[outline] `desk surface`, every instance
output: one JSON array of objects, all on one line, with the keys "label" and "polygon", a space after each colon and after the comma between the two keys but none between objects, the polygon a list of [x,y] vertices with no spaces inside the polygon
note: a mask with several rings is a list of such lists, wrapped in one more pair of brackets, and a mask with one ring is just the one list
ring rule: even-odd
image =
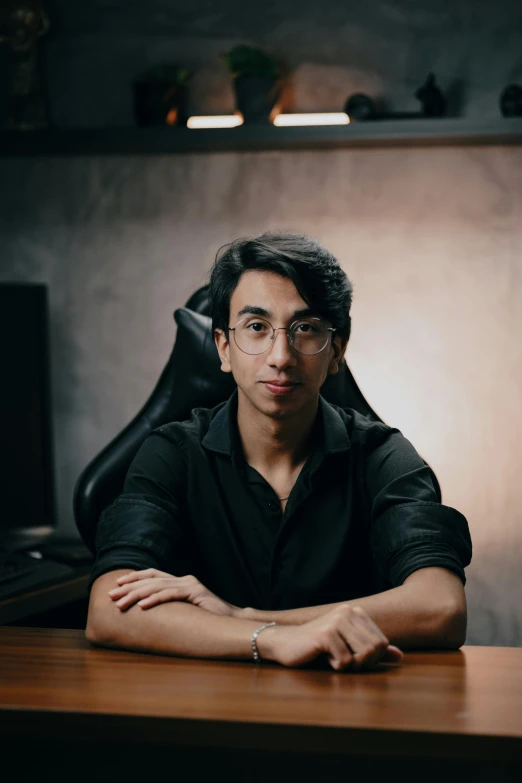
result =
[{"label": "desk surface", "polygon": [[88,735],[93,739],[124,732],[127,741],[169,743],[197,746],[361,754],[365,753],[427,757],[522,760],[522,648],[465,647],[459,652],[407,653],[403,664],[364,674],[337,673],[317,670],[292,670],[272,665],[180,659],[92,648],[80,631],[0,627],[0,737],[60,737],[74,739]]}]

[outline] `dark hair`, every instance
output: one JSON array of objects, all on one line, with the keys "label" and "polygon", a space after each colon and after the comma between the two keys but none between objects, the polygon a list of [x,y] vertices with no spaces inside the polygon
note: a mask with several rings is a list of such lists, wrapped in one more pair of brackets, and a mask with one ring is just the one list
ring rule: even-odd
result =
[{"label": "dark hair", "polygon": [[315,240],[304,235],[280,233],[265,233],[255,237],[238,239],[219,249],[210,276],[209,295],[213,329],[222,329],[228,335],[231,297],[243,273],[249,270],[259,270],[270,271],[292,280],[299,294],[309,307],[320,316],[330,321],[342,337],[349,339],[351,325],[350,310],[353,293],[352,284],[334,256]]}]

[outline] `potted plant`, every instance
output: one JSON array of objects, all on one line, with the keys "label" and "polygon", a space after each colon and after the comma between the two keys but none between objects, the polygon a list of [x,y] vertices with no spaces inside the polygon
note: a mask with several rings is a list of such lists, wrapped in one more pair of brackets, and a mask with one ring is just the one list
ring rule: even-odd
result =
[{"label": "potted plant", "polygon": [[134,84],[134,114],[137,125],[141,127],[157,125],[178,125],[186,123],[185,105],[186,101],[186,85],[190,77],[189,71],[181,66],[169,64],[160,64],[150,68],[136,77]]},{"label": "potted plant", "polygon": [[244,45],[237,45],[220,56],[232,75],[237,109],[242,114],[245,123],[268,123],[272,112],[277,104],[280,94],[280,70],[275,59],[262,50],[257,48]]}]

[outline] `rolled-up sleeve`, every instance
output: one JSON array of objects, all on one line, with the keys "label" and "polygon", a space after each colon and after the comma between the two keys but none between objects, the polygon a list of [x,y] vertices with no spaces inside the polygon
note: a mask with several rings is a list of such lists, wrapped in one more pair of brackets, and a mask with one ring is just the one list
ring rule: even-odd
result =
[{"label": "rolled-up sleeve", "polygon": [[178,564],[181,569],[184,558],[184,529],[183,520],[186,469],[184,454],[178,445],[165,438],[159,433],[152,433],[140,448],[127,473],[122,494],[102,513],[98,525],[96,537],[96,558],[90,577],[89,588],[101,574],[120,568],[142,569],[155,568],[172,572]]},{"label": "rolled-up sleeve", "polygon": [[383,429],[370,451],[366,461],[366,481],[371,504],[371,541],[374,560],[383,578],[393,586],[401,585],[414,571],[429,567],[443,567],[458,575],[465,585],[465,567],[471,562],[472,546],[467,520],[460,512],[439,502],[432,476],[432,472],[407,439],[398,430],[390,429],[386,433]]}]

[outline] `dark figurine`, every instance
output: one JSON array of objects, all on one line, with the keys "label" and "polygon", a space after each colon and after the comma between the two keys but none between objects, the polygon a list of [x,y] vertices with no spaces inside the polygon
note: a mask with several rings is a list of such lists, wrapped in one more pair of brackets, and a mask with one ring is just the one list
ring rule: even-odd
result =
[{"label": "dark figurine", "polygon": [[421,102],[422,110],[422,115],[429,117],[440,117],[444,115],[445,109],[445,97],[440,89],[436,84],[434,73],[430,73],[427,78],[425,83],[415,92],[415,97]]},{"label": "dark figurine", "polygon": [[359,120],[366,120],[374,118],[376,114],[376,106],[374,101],[367,95],[360,93],[356,93],[348,98],[345,104],[344,109],[345,113],[352,119]]}]

